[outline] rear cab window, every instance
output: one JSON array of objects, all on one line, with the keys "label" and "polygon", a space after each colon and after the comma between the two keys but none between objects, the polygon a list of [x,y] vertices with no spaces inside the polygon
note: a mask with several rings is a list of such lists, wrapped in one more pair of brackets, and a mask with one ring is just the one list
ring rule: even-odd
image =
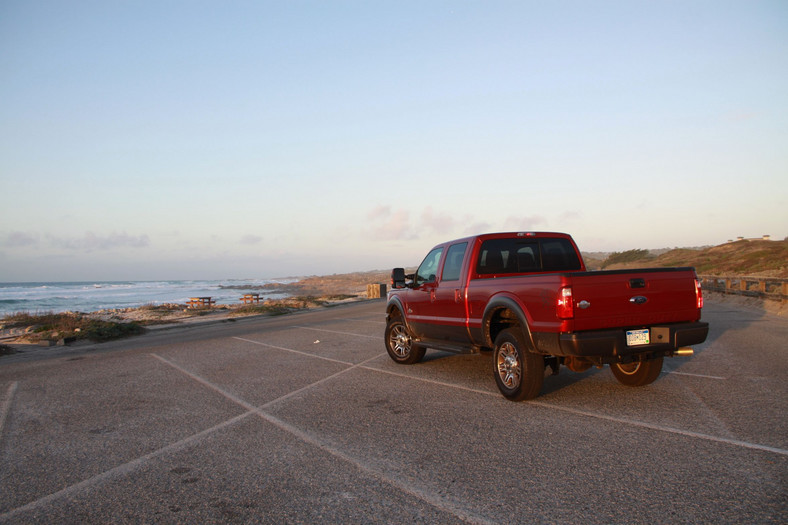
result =
[{"label": "rear cab window", "polygon": [[488,239],[482,243],[477,263],[476,272],[480,277],[487,277],[535,272],[568,271],[581,270],[581,264],[573,246],[569,240],[561,238],[526,239],[516,238],[504,238],[500,239]]}]

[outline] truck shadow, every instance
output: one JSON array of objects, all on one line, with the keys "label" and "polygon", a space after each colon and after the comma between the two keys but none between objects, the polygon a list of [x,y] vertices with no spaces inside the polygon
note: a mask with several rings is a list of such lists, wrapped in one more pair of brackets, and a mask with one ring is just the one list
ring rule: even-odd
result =
[{"label": "truck shadow", "polygon": [[[420,365],[431,369],[432,378],[450,383],[457,382],[466,387],[483,389],[498,392],[495,383],[491,351],[484,351],[479,354],[460,354],[428,349]],[[565,367],[561,367],[559,374],[553,375],[550,368],[546,368],[543,387],[540,395],[555,393],[600,374],[609,374],[609,381],[615,382],[614,378],[605,365],[604,369],[592,368],[583,372],[574,372]]]},{"label": "truck shadow", "polygon": [[586,381],[590,378],[600,374],[608,374],[611,381],[616,381],[606,366],[601,369],[593,368],[583,372],[574,372],[562,367],[558,375],[552,375],[548,370],[545,375],[544,382],[540,395],[545,395],[558,392],[574,385],[579,382]]}]

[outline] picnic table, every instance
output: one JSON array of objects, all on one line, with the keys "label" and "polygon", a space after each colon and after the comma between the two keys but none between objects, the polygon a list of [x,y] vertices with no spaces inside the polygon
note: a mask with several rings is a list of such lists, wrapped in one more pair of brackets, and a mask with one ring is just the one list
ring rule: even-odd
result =
[{"label": "picnic table", "polygon": [[210,296],[208,297],[191,297],[187,303],[189,308],[211,307],[216,302]]},{"label": "picnic table", "polygon": [[240,299],[244,304],[252,304],[256,303],[259,304],[262,299],[259,293],[248,293],[243,295]]}]

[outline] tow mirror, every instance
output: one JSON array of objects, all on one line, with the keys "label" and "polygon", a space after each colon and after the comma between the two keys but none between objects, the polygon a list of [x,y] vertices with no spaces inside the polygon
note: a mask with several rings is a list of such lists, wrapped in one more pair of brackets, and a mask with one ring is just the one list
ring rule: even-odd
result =
[{"label": "tow mirror", "polygon": [[406,288],[406,279],[405,272],[404,268],[394,268],[391,273],[391,282],[392,288]]}]

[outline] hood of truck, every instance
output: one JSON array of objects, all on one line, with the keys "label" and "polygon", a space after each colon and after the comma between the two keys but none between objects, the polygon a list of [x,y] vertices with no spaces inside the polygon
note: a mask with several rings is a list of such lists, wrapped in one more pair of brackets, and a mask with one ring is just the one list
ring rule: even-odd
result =
[{"label": "hood of truck", "polygon": [[571,281],[574,310],[572,326],[574,331],[592,330],[621,327],[644,327],[667,323],[698,321],[700,317],[695,291],[695,271],[691,268],[662,268],[621,271],[581,272],[571,275]]}]

